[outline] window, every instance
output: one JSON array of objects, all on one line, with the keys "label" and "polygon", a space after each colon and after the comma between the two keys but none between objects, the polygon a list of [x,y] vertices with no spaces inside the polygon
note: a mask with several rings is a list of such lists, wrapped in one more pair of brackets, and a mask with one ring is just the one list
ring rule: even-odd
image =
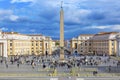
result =
[{"label": "window", "polygon": [[42,46],[42,43],[40,43],[40,46]]},{"label": "window", "polygon": [[77,49],[77,43],[73,44],[75,45],[75,49]]},{"label": "window", "polygon": [[12,54],[12,52],[9,53]]},{"label": "window", "polygon": [[46,42],[46,49],[48,45]]},{"label": "window", "polygon": [[91,43],[89,43],[89,46],[91,46]]},{"label": "window", "polygon": [[114,41],[112,41],[112,46],[114,46]]},{"label": "window", "polygon": [[87,43],[85,41],[85,46],[87,46]]},{"label": "window", "polygon": [[10,46],[12,46],[12,43],[10,43]]}]

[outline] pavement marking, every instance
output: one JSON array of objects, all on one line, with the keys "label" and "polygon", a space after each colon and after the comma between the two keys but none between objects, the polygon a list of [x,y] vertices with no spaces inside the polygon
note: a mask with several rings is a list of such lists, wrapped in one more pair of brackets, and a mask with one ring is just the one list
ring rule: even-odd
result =
[{"label": "pavement marking", "polygon": [[50,80],[58,80],[58,78],[50,78]]},{"label": "pavement marking", "polygon": [[85,80],[82,78],[76,78],[76,80]]}]

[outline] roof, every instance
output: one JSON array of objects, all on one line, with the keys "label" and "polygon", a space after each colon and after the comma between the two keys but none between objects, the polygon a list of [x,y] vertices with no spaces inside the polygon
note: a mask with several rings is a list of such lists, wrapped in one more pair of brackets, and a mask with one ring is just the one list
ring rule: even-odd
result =
[{"label": "roof", "polygon": [[34,36],[44,36],[41,34],[21,34],[17,32],[2,32],[2,34],[16,34],[21,35]]},{"label": "roof", "polygon": [[97,34],[95,34],[92,38],[92,40],[103,40],[116,39],[116,34],[117,36],[118,32],[101,32]]},{"label": "roof", "polygon": [[118,39],[120,39],[120,33],[118,33],[116,37]]},{"label": "roof", "polygon": [[28,34],[28,36],[44,36],[41,34]]},{"label": "roof", "polygon": [[101,32],[95,35],[102,35],[113,34],[117,34],[119,32]]},{"label": "roof", "polygon": [[20,34],[17,32],[2,32],[2,34]]},{"label": "roof", "polygon": [[78,36],[94,36],[94,34],[81,34]]},{"label": "roof", "polygon": [[26,34],[21,34],[17,32],[2,32],[2,34],[12,35],[16,35],[27,36]]}]

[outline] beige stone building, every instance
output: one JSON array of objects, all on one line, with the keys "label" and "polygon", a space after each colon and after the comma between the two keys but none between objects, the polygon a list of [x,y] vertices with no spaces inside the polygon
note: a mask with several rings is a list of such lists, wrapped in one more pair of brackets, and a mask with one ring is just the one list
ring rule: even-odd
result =
[{"label": "beige stone building", "polygon": [[53,43],[52,39],[50,37],[46,37],[43,41],[43,51],[44,49],[43,53],[46,55],[47,54],[51,55],[53,50],[51,49],[55,46],[52,45]]},{"label": "beige stone building", "polygon": [[2,32],[3,36],[4,39],[7,40],[7,55],[25,55],[29,54],[30,56],[31,52],[30,54],[31,50],[31,38],[29,36],[17,33],[18,32]]},{"label": "beige stone building", "polygon": [[92,41],[91,39],[92,43],[92,50],[94,54],[101,54],[112,55],[116,55],[117,53],[117,44],[116,35],[119,33],[117,32],[103,32],[99,33],[93,36]]},{"label": "beige stone building", "polygon": [[87,34],[89,35],[83,34],[81,35],[76,38],[73,38],[71,41],[71,52],[74,53],[75,51],[82,54],[101,54],[112,55],[116,55],[117,53],[117,42],[116,37],[118,33],[119,32],[103,32],[93,35],[91,35]]},{"label": "beige stone building", "polygon": [[37,55],[43,55],[43,50],[44,52],[43,47],[43,39],[45,39],[45,36],[39,35],[29,35],[31,38],[31,53]]},{"label": "beige stone building", "polygon": [[76,38],[74,38],[70,41],[71,45],[71,52],[74,53],[76,52],[82,54],[89,54],[87,53],[91,52],[91,44],[90,39],[94,36],[91,34],[82,34],[80,35]]},{"label": "beige stone building", "polygon": [[7,56],[7,40],[4,38],[3,37],[2,31],[0,31],[0,56],[8,57]]},{"label": "beige stone building", "polygon": [[33,55],[31,54],[39,55],[52,54],[52,49],[54,48],[51,48],[55,46],[53,45],[52,44],[54,43],[51,38],[46,36],[40,35],[36,34],[38,35],[30,35],[20,34],[16,32],[4,32],[0,31],[0,56],[3,56],[4,54],[4,57],[15,55]]},{"label": "beige stone building", "polygon": [[117,41],[117,56],[120,56],[120,33],[118,33],[117,37],[116,35]]}]

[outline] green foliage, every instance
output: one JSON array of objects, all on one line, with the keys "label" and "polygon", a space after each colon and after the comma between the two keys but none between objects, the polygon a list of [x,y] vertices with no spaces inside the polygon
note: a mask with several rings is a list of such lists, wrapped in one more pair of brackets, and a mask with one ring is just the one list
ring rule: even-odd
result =
[{"label": "green foliage", "polygon": [[59,42],[56,42],[55,45],[58,46],[59,46]]}]

